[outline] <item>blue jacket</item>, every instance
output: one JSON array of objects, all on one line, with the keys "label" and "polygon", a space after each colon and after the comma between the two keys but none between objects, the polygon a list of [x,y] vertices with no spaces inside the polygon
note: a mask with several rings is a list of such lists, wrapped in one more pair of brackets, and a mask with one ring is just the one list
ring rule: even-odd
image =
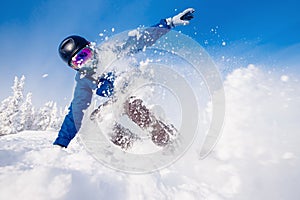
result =
[{"label": "blue jacket", "polygon": [[[113,92],[113,86],[114,76],[112,73],[108,73],[99,78],[98,85],[91,77],[81,77],[80,71],[75,76],[76,84],[74,91],[73,99],[69,107],[69,111],[65,118],[63,122],[60,130],[56,139],[53,144],[62,146],[67,147],[78,131],[80,129],[83,117],[83,111],[87,109],[91,103],[93,92],[95,90],[97,95],[105,97],[109,97]],[[155,41],[168,32],[171,28],[166,22],[163,18],[159,23],[151,27],[157,27],[160,29],[152,29],[150,28],[147,32],[151,34],[152,40],[147,40],[142,42],[138,41],[141,48],[137,47],[137,51],[141,50],[145,45],[150,46],[155,43]],[[129,37],[125,45],[129,46],[136,41],[133,37],[131,38]]]}]

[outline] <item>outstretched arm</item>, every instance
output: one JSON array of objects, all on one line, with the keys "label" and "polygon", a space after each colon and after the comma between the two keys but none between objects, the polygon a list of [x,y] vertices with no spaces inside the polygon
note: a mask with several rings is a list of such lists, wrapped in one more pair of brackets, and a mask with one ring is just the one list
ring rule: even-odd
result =
[{"label": "outstretched arm", "polygon": [[139,30],[139,29],[131,31],[128,34],[129,37],[127,41],[122,48],[124,50],[130,49],[129,50],[130,53],[134,53],[142,50],[147,47],[151,46],[161,37],[170,31],[171,28],[182,25],[188,25],[190,20],[193,18],[193,14],[195,10],[193,8],[189,8],[178,14],[173,17],[170,17],[166,19],[162,19],[159,23],[151,27],[144,29]]},{"label": "outstretched arm", "polygon": [[72,102],[69,108],[69,111],[65,118],[63,122],[60,130],[56,139],[53,144],[58,145],[63,147],[67,147],[72,139],[74,138],[81,126],[82,121],[84,113],[84,110],[86,110],[90,104],[93,92],[92,91],[96,86],[94,85],[92,81],[87,78],[81,78],[81,76],[79,72],[78,72],[76,76],[76,85]]}]

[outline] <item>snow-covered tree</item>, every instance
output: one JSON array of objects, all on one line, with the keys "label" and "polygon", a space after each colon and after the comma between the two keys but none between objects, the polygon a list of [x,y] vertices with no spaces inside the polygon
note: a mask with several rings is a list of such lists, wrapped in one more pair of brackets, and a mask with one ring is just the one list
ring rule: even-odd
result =
[{"label": "snow-covered tree", "polygon": [[45,130],[49,127],[51,120],[51,114],[53,106],[54,103],[51,100],[44,105],[44,107],[40,108],[38,112],[36,113],[34,121],[34,125],[33,126],[34,130]]},{"label": "snow-covered tree", "polygon": [[59,110],[56,103],[52,101],[49,101],[41,108],[35,113],[34,122],[32,126],[32,129],[35,130],[59,130],[60,127],[64,116],[62,116],[62,109]]},{"label": "snow-covered tree", "polygon": [[20,122],[19,118],[21,113],[20,109],[22,104],[23,104],[24,99],[23,95],[25,80],[25,76],[22,76],[19,80],[18,77],[15,77],[14,84],[12,88],[13,92],[12,96],[10,96],[5,99],[1,102],[0,111],[0,135],[10,134],[18,132],[21,126],[19,123]]},{"label": "snow-covered tree", "polygon": [[21,112],[20,121],[21,129],[19,130],[31,130],[34,118],[34,108],[32,104],[32,93],[28,93],[26,97],[26,99],[22,105],[20,110]]},{"label": "snow-covered tree", "polygon": [[[15,77],[14,84],[12,87],[12,95],[3,100],[0,105],[0,136],[3,135],[15,133],[25,130],[58,130],[60,127],[67,110],[65,107],[64,111],[62,108],[58,109],[56,103],[52,101],[47,102],[44,106],[36,111],[36,110],[32,104],[32,93],[24,94],[25,76],[20,77],[22,78]],[[26,97],[24,100],[25,95]]]},{"label": "snow-covered tree", "polygon": [[53,126],[52,128],[57,131],[59,130],[67,113],[69,112],[68,106],[65,106],[64,109],[61,107],[60,106],[59,112],[57,117],[56,126]]},{"label": "snow-covered tree", "polygon": [[50,115],[50,123],[48,127],[46,128],[49,130],[58,130],[61,124],[60,119],[60,115],[59,115],[56,103],[54,103],[52,107],[52,109]]}]

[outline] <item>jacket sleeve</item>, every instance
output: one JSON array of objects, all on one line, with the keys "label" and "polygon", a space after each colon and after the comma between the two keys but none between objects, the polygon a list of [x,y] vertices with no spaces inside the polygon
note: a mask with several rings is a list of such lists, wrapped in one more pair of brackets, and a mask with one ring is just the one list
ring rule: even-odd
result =
[{"label": "jacket sleeve", "polygon": [[139,30],[139,29],[132,31],[129,32],[129,36],[126,42],[122,48],[123,50],[128,49],[129,49],[130,53],[135,53],[142,50],[146,47],[152,46],[157,40],[170,31],[171,27],[172,26],[168,25],[165,19],[161,19],[159,23],[152,26],[148,28]]},{"label": "jacket sleeve", "polygon": [[70,142],[75,136],[79,129],[80,129],[84,113],[84,112],[89,106],[90,105],[93,92],[93,90],[96,86],[95,85],[92,81],[87,78],[80,78],[80,74],[78,73],[77,72],[76,79],[76,85],[75,87],[73,99],[69,108],[69,111],[65,118],[63,122],[60,130],[56,139],[53,144],[58,145],[65,147],[67,147]]}]

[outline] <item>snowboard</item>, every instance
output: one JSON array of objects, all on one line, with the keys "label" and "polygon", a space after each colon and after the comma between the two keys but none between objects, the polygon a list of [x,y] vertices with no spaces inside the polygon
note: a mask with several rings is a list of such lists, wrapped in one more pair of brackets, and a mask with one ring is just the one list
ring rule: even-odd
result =
[{"label": "snowboard", "polygon": [[[119,117],[116,118],[112,123],[112,127],[109,134],[111,142],[125,150],[131,148],[137,140],[150,139],[153,143],[159,147],[165,147],[172,144],[178,136],[178,132],[174,125],[163,120],[156,116],[146,105],[143,100],[134,96],[132,96],[123,103],[123,107]],[[103,111],[107,106],[114,106],[115,100],[111,99],[102,104],[97,108],[90,114],[90,120],[94,121],[99,120],[101,121],[104,120]],[[119,118],[125,118],[129,119],[125,123],[118,119]],[[131,125],[135,123],[135,127]]]}]

